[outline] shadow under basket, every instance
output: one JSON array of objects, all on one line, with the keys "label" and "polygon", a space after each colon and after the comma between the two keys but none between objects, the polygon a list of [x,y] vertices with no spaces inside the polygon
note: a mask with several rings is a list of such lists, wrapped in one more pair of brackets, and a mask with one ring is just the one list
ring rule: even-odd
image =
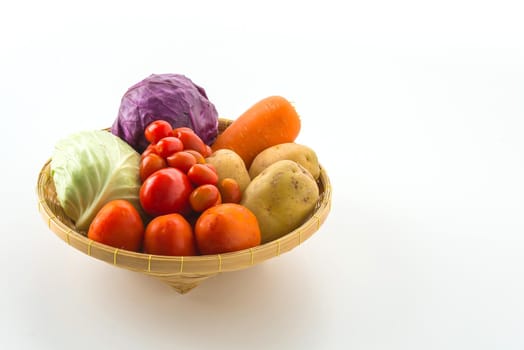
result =
[{"label": "shadow under basket", "polygon": [[[223,254],[192,256],[163,256],[146,254],[119,249],[96,242],[88,238],[83,234],[75,230],[74,223],[65,214],[58,201],[54,184],[50,171],[51,160],[47,160],[38,177],[37,189],[38,199],[38,209],[50,230],[72,247],[92,257],[116,266],[154,277],[168,284],[180,293],[185,293],[199,285],[202,281],[219,273],[244,269],[289,251],[301,244],[315,233],[327,218],[331,204],[331,187],[327,173],[322,167],[318,183],[320,194],[319,200],[312,214],[301,226],[278,239],[253,248]],[[226,119],[219,119],[219,130],[222,131],[233,121]]]}]

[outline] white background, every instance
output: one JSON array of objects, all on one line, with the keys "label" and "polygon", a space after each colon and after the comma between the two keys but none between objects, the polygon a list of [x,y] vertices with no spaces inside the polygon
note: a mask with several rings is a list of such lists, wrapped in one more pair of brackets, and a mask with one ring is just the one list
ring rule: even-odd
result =
[{"label": "white background", "polygon": [[[0,203],[2,250],[0,349],[523,349],[524,345],[524,122],[524,10],[517,1],[293,1],[92,1],[83,3],[48,1],[5,1],[0,6],[0,117],[2,122]],[[334,195],[330,217],[318,233],[293,251],[252,268],[212,278],[185,296],[156,280],[105,264],[74,250],[49,231],[37,212],[36,177],[58,139],[79,130],[109,127],[116,116],[121,97],[127,88],[151,73],[182,73],[204,87],[222,116],[233,119],[261,98],[278,93],[293,101],[302,119],[302,131],[297,141],[313,147],[331,177]]]}]

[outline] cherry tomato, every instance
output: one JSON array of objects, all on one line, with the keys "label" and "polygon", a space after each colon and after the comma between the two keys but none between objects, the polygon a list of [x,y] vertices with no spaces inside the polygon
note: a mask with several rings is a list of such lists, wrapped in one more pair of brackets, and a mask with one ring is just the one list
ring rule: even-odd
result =
[{"label": "cherry tomato", "polygon": [[218,183],[218,175],[210,168],[203,164],[196,164],[191,167],[187,173],[188,178],[193,184],[198,185],[210,184],[215,185]]},{"label": "cherry tomato", "polygon": [[155,172],[148,177],[141,186],[139,195],[141,204],[145,212],[153,216],[166,215],[164,214],[177,213],[186,214],[190,212],[190,207],[188,198],[193,189],[191,183],[186,175],[178,169],[174,168],[165,168]]},{"label": "cherry tomato", "polygon": [[202,154],[197,151],[190,149],[184,151],[187,152],[191,154],[195,157],[197,163],[201,164],[205,164],[206,162],[206,161]]},{"label": "cherry tomato", "polygon": [[164,255],[187,256],[196,255],[196,246],[191,226],[187,220],[180,214],[175,213],[173,214],[163,215],[155,218],[148,224],[145,230],[144,241],[144,252],[148,254]]},{"label": "cherry tomato", "polygon": [[89,227],[88,234],[88,238],[101,243],[117,248],[133,251],[139,251],[142,243],[144,232],[144,227],[143,222],[138,212],[132,204],[125,200],[113,200],[104,205],[98,212]]},{"label": "cherry tomato", "polygon": [[181,151],[173,154],[166,158],[167,163],[170,167],[180,169],[183,173],[187,173],[192,166],[196,164],[196,159],[192,154],[185,151]]},{"label": "cherry tomato", "polygon": [[216,205],[221,204],[221,197],[220,193],[218,189],[215,185],[208,184],[197,187],[193,190],[189,198],[190,204],[193,210],[197,212],[201,212],[212,206]]},{"label": "cherry tomato", "polygon": [[168,136],[170,137],[165,137],[159,140],[156,144],[156,148],[158,153],[161,157],[165,158],[175,153],[183,150],[183,145],[180,139],[177,138],[172,136]]},{"label": "cherry tomato", "polygon": [[182,172],[187,173],[192,166],[197,163],[196,159],[192,154],[185,151],[181,151],[171,155],[171,156],[167,157],[167,164],[171,167],[180,169]]},{"label": "cherry tomato", "polygon": [[219,182],[218,187],[219,187],[223,203],[240,203],[242,197],[242,193],[239,185],[235,179],[229,178],[224,178]]},{"label": "cherry tomato", "polygon": [[142,183],[148,177],[156,171],[167,167],[167,163],[166,163],[165,159],[154,153],[150,153],[141,159],[139,170],[140,176]]},{"label": "cherry tomato", "polygon": [[179,128],[174,130],[175,135],[181,140],[184,146],[184,150],[190,150],[188,149],[194,150],[202,154],[207,153],[206,145],[199,136],[192,131],[190,132],[186,130],[182,130]]},{"label": "cherry tomato", "polygon": [[218,175],[216,168],[213,164],[209,163],[205,163],[204,165],[209,168],[216,174]]},{"label": "cherry tomato", "polygon": [[187,132],[194,133],[194,130],[188,127],[178,127],[173,129],[173,135],[177,136],[178,138],[178,133],[181,132]]},{"label": "cherry tomato", "polygon": [[213,153],[212,148],[208,145],[206,145],[206,150],[205,154],[203,154],[204,157],[208,157]]},{"label": "cherry tomato", "polygon": [[173,136],[173,131],[171,125],[167,121],[161,120],[156,120],[149,124],[145,129],[145,137],[150,143],[155,144],[161,139],[169,136]]},{"label": "cherry tomato", "polygon": [[143,158],[148,155],[152,153],[154,154],[158,154],[158,152],[155,145],[153,144],[149,144],[151,145],[148,145],[146,149],[145,149],[141,155],[141,158]]}]

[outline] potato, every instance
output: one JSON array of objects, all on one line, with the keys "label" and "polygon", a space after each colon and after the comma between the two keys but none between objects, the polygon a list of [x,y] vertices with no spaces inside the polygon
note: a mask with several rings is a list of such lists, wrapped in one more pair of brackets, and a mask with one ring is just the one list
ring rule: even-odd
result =
[{"label": "potato", "polygon": [[253,161],[250,167],[249,172],[252,180],[255,177],[266,168],[277,161],[285,159],[297,162],[310,172],[315,179],[318,179],[320,173],[320,169],[316,153],[310,148],[301,144],[291,143],[285,143],[277,145],[268,148],[258,154]]},{"label": "potato", "polygon": [[242,192],[244,192],[251,180],[247,169],[244,162],[240,156],[232,150],[226,149],[221,149],[214,152],[208,157],[206,158],[206,162],[212,164],[216,168],[219,179],[219,181],[225,178],[231,178],[237,181]]},{"label": "potato", "polygon": [[251,181],[243,195],[241,203],[253,212],[257,218],[260,228],[263,243],[279,238],[301,225],[312,212],[319,198],[319,189],[316,182],[310,173],[298,163],[290,160],[280,160],[270,165]]}]

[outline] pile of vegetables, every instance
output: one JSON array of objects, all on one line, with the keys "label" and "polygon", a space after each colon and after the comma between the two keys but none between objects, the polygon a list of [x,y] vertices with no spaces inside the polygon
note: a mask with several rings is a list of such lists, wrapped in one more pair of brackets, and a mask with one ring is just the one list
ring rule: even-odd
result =
[{"label": "pile of vegetables", "polygon": [[283,97],[271,96],[256,103],[240,116],[222,133],[218,135],[218,114],[203,89],[184,76],[173,74],[152,75],[130,88],[123,97],[118,115],[110,131],[85,131],[73,134],[57,143],[51,162],[51,171],[59,201],[65,212],[74,222],[77,229],[95,241],[123,249],[151,254],[184,256],[230,252],[253,247],[277,239],[301,225],[312,212],[319,198],[318,179],[320,172],[317,156],[311,148],[294,142],[300,131],[300,118],[291,104]]}]

